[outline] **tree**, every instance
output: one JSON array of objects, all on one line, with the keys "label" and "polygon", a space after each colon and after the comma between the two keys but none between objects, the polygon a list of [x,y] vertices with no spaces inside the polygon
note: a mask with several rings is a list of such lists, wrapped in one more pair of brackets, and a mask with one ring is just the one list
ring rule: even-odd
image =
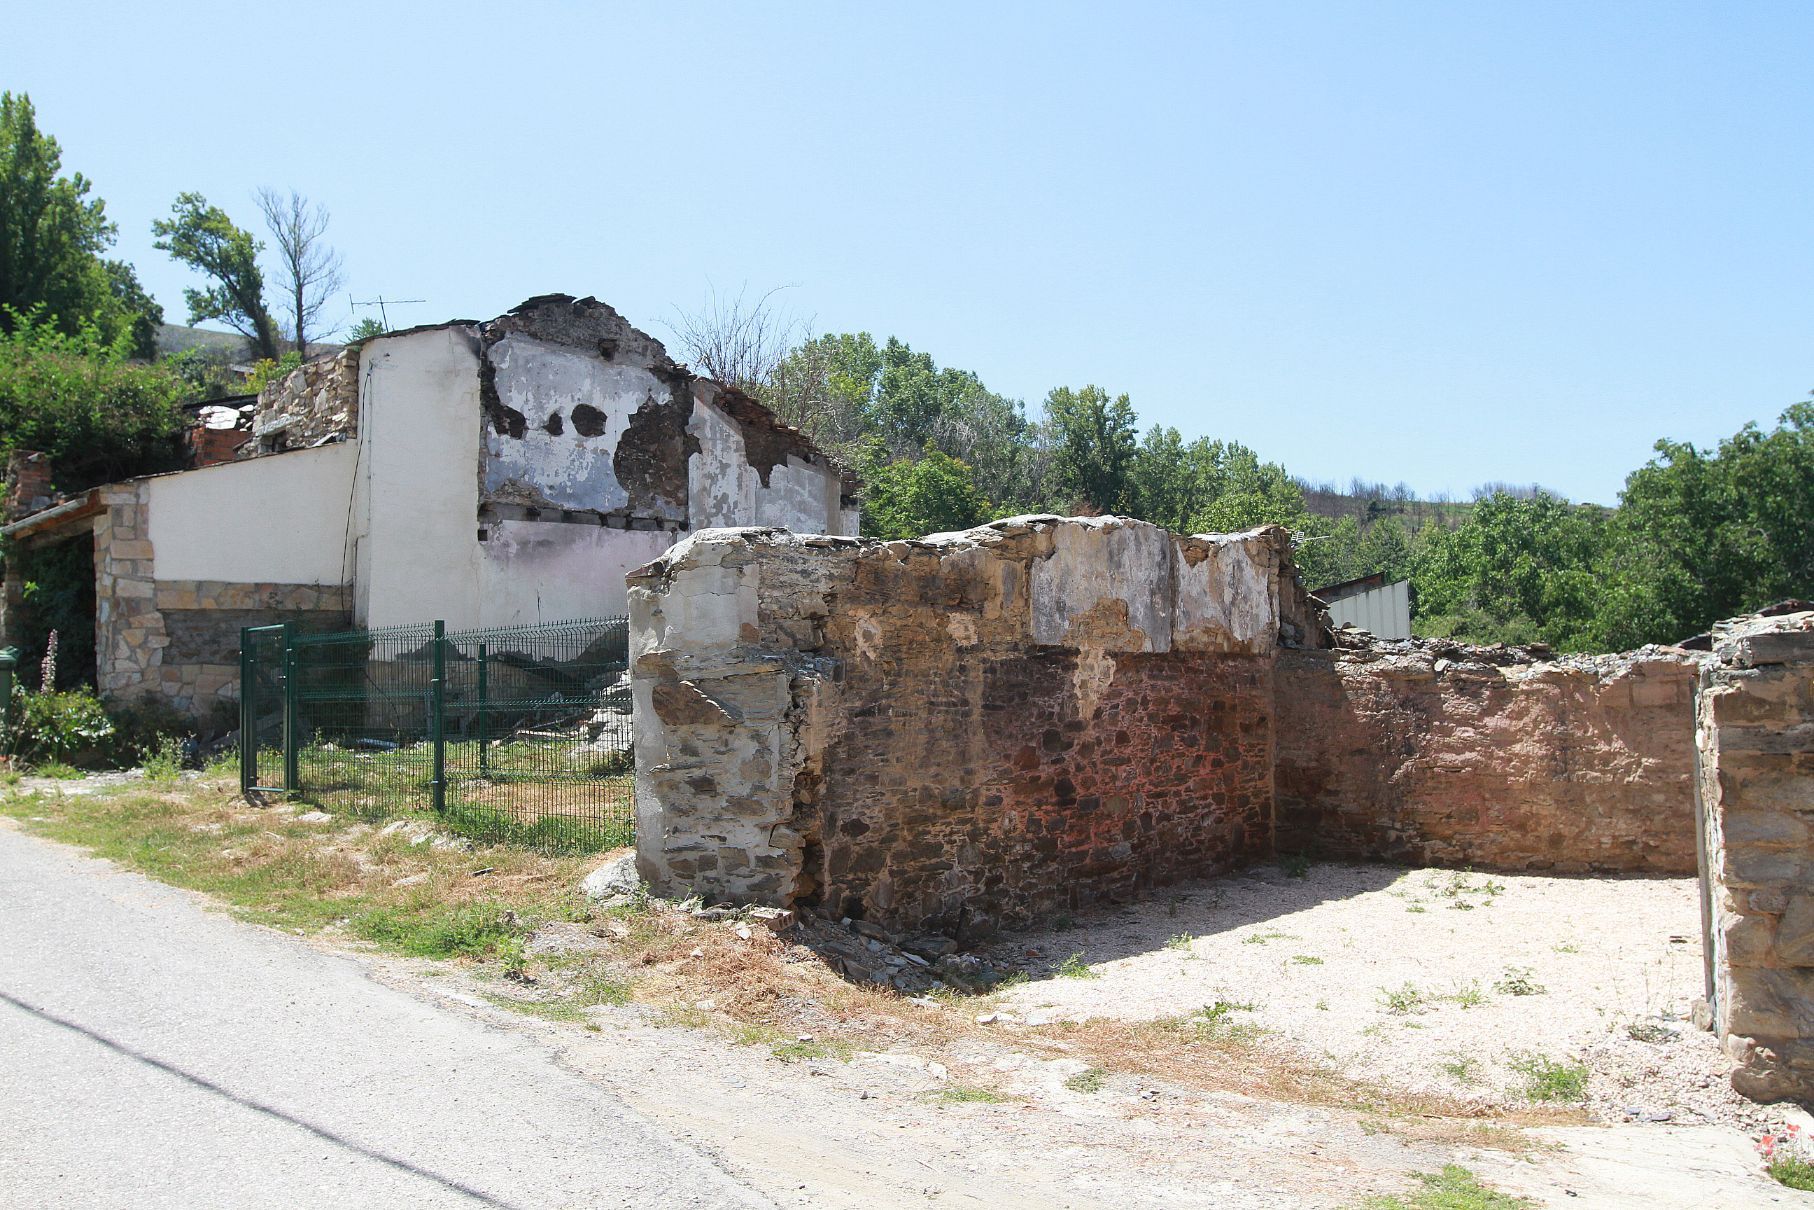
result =
[{"label": "tree", "polygon": [[733,298],[720,297],[714,290],[699,312],[679,311],[674,329],[686,361],[706,375],[763,400],[778,368],[803,325],[781,314],[770,304],[782,287],[775,287],[750,302],[743,289]]},{"label": "tree", "polygon": [[1770,433],[1750,424],[1709,452],[1685,443],[1658,441],[1655,459],[1629,476],[1610,530],[1597,629],[1600,644],[1621,647],[1680,640],[1718,620],[1789,597],[1814,597],[1814,402],[1789,407]]},{"label": "tree", "polygon": [[1052,390],[1046,398],[1046,423],[1052,434],[1056,487],[1103,513],[1121,512],[1130,507],[1133,482],[1132,474],[1137,454],[1136,417],[1126,393],[1112,399],[1103,389],[1090,384],[1079,390],[1063,387]]},{"label": "tree", "polygon": [[1502,491],[1478,502],[1469,518],[1454,530],[1436,533],[1416,557],[1412,579],[1417,592],[1420,631],[1482,643],[1541,640],[1567,651],[1593,648],[1595,603],[1601,589],[1596,565],[1605,541],[1605,521],[1599,508],[1573,505],[1544,491],[1525,499]]},{"label": "tree", "polygon": [[986,521],[990,507],[978,491],[968,466],[929,445],[918,460],[888,459],[884,447],[877,445],[865,477],[866,486],[863,513],[863,532],[867,536],[891,539],[917,538],[930,533],[965,529]]},{"label": "tree", "polygon": [[[329,299],[339,290],[344,281],[341,257],[324,242],[329,216],[325,208],[309,201],[293,188],[286,197],[269,188],[260,189],[256,198],[279,256],[279,285],[290,322],[293,349],[307,357],[308,334],[317,330],[319,318]],[[330,334],[330,328],[317,334]]]},{"label": "tree", "polygon": [[153,221],[154,246],[209,278],[214,283],[205,289],[185,289],[190,324],[210,319],[220,319],[251,340],[259,357],[276,360],[279,355],[276,327],[264,301],[264,277],[257,263],[263,244],[231,222],[228,216],[199,193],[185,192],[172,204],[172,218]]},{"label": "tree", "polygon": [[0,332],[12,330],[15,315],[36,314],[36,321],[73,336],[91,324],[108,343],[124,331],[133,334],[132,353],[148,359],[155,354],[156,325],[162,320],[162,309],[142,290],[129,264],[100,259],[116,238],[116,226],[106,218],[103,201],[89,198],[91,183],[80,174],[61,176],[61,151],[55,139],[39,133],[30,97],[0,91]]},{"label": "tree", "polygon": [[865,461],[865,440],[872,432],[871,408],[882,365],[882,353],[868,332],[819,335],[804,341],[787,353],[776,366],[762,398],[782,420],[803,430],[835,457],[853,467]]},{"label": "tree", "polygon": [[387,329],[381,320],[368,316],[357,320],[348,331],[346,337],[348,344],[355,344],[385,334]]}]

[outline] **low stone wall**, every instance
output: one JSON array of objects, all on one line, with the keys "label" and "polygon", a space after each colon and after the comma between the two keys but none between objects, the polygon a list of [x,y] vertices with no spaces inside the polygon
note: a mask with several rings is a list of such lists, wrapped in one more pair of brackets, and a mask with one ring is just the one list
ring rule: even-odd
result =
[{"label": "low stone wall", "polygon": [[1716,661],[1704,672],[1697,717],[1706,858],[1714,1026],[1738,1067],[1731,1080],[1738,1092],[1759,1099],[1814,1098],[1814,613],[1743,619],[1715,628]]},{"label": "low stone wall", "polygon": [[1361,650],[1283,651],[1278,666],[1278,848],[1329,857],[1513,870],[1687,874],[1695,870],[1692,701],[1700,660],[1684,651],[1653,648],[1623,655],[1526,662],[1516,652],[1413,641],[1379,643]]},{"label": "low stone wall", "polygon": [[1271,850],[1272,663],[1281,630],[1301,632],[1307,617],[1282,530],[1183,538],[1138,521],[1030,517],[908,543],[798,536],[777,530],[703,530],[629,579],[636,718],[639,869],[656,888],[725,900],[799,906],[870,921],[894,931],[932,930],[967,939],[1078,903],[1135,896],[1155,885],[1220,871]]}]

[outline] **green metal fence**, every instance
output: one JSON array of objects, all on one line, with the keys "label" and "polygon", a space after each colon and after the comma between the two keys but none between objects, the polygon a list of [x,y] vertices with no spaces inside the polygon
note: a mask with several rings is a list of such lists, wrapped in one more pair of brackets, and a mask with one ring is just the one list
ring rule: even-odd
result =
[{"label": "green metal fence", "polygon": [[245,791],[287,792],[326,809],[377,820],[417,812],[436,814],[449,827],[482,841],[520,843],[555,851],[588,850],[629,843],[634,834],[633,767],[626,619],[614,618],[449,633],[443,623],[331,634],[306,634],[286,626],[247,629],[242,635],[241,776]]}]

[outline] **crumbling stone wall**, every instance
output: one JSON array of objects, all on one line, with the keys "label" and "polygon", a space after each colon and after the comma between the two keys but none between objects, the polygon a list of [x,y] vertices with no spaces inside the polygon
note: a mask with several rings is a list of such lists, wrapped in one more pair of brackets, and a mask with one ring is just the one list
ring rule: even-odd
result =
[{"label": "crumbling stone wall", "polygon": [[242,458],[314,446],[330,439],[352,440],[358,433],[359,346],[351,346],[334,355],[311,360],[261,390],[252,417],[252,438],[237,445],[236,454]]},{"label": "crumbling stone wall", "polygon": [[1814,611],[1776,617],[1739,619],[1714,628],[1714,661],[1703,673],[1696,717],[1707,880],[1705,887],[1714,1026],[1729,1056],[1738,1063],[1732,1083],[1740,1093],[1762,1100],[1814,1097]]},{"label": "crumbling stone wall", "polygon": [[630,578],[638,779],[639,869],[659,889],[822,910],[900,931],[927,929],[967,938],[1065,906],[1134,895],[1156,885],[1226,869],[1271,849],[1272,665],[1282,626],[1301,626],[1286,532],[1273,528],[1226,536],[1178,537],[1141,521],[1028,517],[917,541],[883,543],[746,529],[702,531]]},{"label": "crumbling stone wall", "polygon": [[1500,869],[1684,874],[1694,871],[1692,700],[1699,662],[1685,651],[1651,648],[1616,656],[1534,659],[1532,652],[1399,640],[1356,649],[1283,652],[1278,666],[1278,848],[1330,857]]}]

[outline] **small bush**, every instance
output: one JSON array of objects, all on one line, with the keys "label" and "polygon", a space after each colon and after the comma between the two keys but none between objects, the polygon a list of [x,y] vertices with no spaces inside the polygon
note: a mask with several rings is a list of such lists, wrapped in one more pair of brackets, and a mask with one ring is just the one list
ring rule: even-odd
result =
[{"label": "small bush", "polygon": [[89,765],[104,762],[116,733],[116,726],[100,702],[90,691],[80,689],[60,692],[15,692],[15,724],[7,740],[11,755],[28,766],[48,764]]},{"label": "small bush", "polygon": [[1535,981],[1532,969],[1523,967],[1507,967],[1503,978],[1494,984],[1495,990],[1507,995],[1518,996],[1526,996],[1544,994],[1547,990],[1545,986]]},{"label": "small bush", "polygon": [[1406,1015],[1419,1014],[1425,1011],[1427,1007],[1426,994],[1412,983],[1408,982],[1397,989],[1381,989],[1380,1001],[1385,1010],[1394,1015]]},{"label": "small bush", "polygon": [[1308,856],[1301,854],[1286,854],[1278,857],[1278,865],[1281,871],[1288,877],[1300,879],[1307,878],[1311,864]]},{"label": "small bush", "polygon": [[1766,1165],[1766,1172],[1777,1182],[1787,1187],[1805,1191],[1814,1191],[1814,1144],[1810,1144],[1797,1125],[1789,1124],[1781,1134],[1764,1135],[1756,1141],[1756,1146]]}]

